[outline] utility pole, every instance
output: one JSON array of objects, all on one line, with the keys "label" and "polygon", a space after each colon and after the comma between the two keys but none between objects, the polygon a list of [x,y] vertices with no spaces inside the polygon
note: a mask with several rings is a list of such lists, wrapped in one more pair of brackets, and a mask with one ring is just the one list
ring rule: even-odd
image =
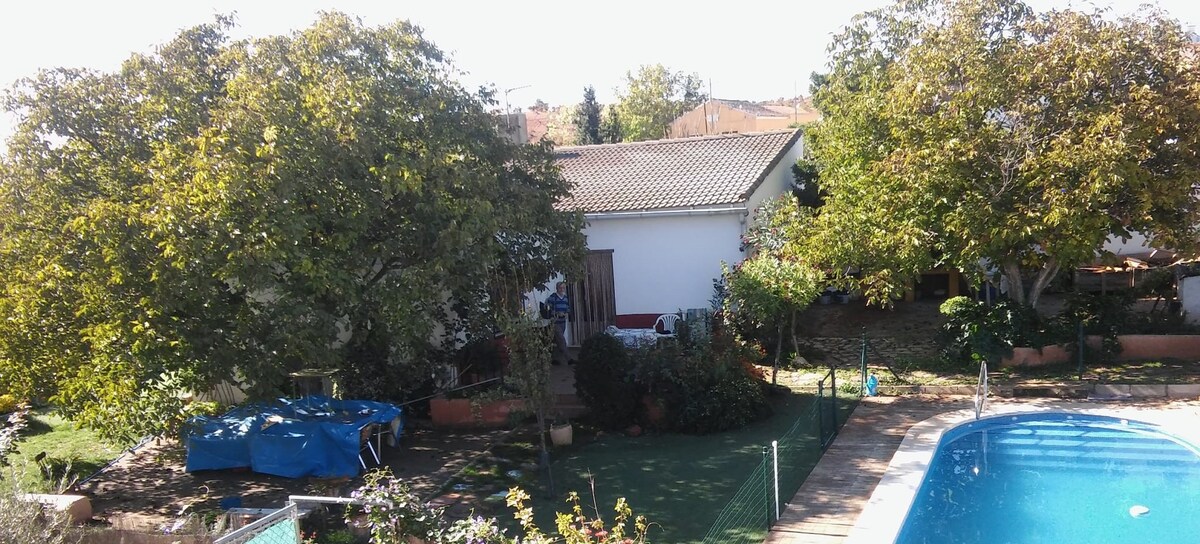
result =
[{"label": "utility pole", "polygon": [[794,123],[798,122],[798,111],[799,107],[800,99],[798,92],[798,81],[794,80],[793,98],[794,106],[794,110],[793,121]]},{"label": "utility pole", "polygon": [[[709,84],[709,93],[706,101],[705,102],[705,134],[706,136],[710,134],[710,119],[707,106],[708,101],[713,100],[712,89],[712,82],[711,77],[708,82]],[[715,108],[715,102],[714,105]]]}]

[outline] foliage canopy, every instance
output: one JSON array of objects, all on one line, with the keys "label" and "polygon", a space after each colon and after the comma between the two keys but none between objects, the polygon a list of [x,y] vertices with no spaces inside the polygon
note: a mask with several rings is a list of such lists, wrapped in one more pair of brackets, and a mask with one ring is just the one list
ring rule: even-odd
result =
[{"label": "foliage canopy", "polygon": [[499,289],[523,289],[577,263],[583,251],[581,216],[553,208],[569,191],[547,146],[515,146],[496,132],[493,91],[463,89],[443,53],[407,21],[374,28],[339,13],[326,13],[312,27],[287,35],[239,41],[228,38],[229,18],[186,30],[151,54],[131,56],[116,72],[52,69],[17,84],[5,103],[21,120],[0,167],[0,315],[0,388],[54,400],[80,421],[126,438],[162,431],[157,414],[178,409],[178,389],[202,390],[237,373],[263,395],[278,390],[288,371],[304,367],[338,367],[351,393],[393,399],[426,380],[455,332],[475,333],[490,325]]},{"label": "foliage canopy", "polygon": [[575,145],[590,145],[603,143],[602,132],[602,108],[596,99],[594,87],[590,86],[584,88],[583,100],[578,106],[575,111],[574,123],[576,140]]},{"label": "foliage canopy", "polygon": [[624,88],[618,91],[618,111],[623,141],[639,141],[665,138],[671,122],[683,113],[703,103],[708,98],[701,90],[701,81],[698,75],[672,71],[660,64],[640,66],[636,73],[626,72]]},{"label": "foliage canopy", "polygon": [[1055,11],[1038,14],[1018,0],[909,0],[860,15],[833,41],[831,71],[814,78],[815,103],[824,116],[809,132],[814,157],[821,166],[821,189],[826,202],[814,220],[814,235],[799,241],[799,251],[837,270],[861,266],[860,286],[873,302],[887,303],[921,272],[943,264],[980,278],[985,267],[999,267],[1010,278],[1014,300],[1032,305],[1059,269],[1090,261],[1107,238],[1146,233],[1155,246],[1186,250],[1194,248],[1198,215],[1193,183],[1199,178],[1200,72],[1196,70],[1196,56],[1179,24],[1150,9],[1116,20],[1097,12]]},{"label": "foliage canopy", "polygon": [[805,236],[812,217],[812,209],[798,205],[798,198],[791,193],[766,202],[756,211],[753,223],[747,231],[744,242],[752,253],[750,258],[730,269],[723,270],[726,287],[724,308],[727,321],[742,322],[758,328],[775,328],[775,354],[772,377],[774,383],[782,354],[785,330],[790,330],[794,349],[799,349],[796,336],[797,314],[805,309],[819,293],[825,284],[825,274],[811,263],[803,260],[788,251],[790,242]]}]

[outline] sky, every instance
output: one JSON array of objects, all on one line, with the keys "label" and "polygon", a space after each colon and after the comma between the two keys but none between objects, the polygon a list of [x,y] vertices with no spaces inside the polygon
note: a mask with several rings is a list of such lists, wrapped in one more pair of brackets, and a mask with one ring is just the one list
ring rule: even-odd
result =
[{"label": "sky", "polygon": [[[425,28],[426,36],[451,54],[457,67],[466,71],[465,84],[493,84],[513,107],[524,107],[539,99],[553,105],[580,102],[583,86],[594,85],[600,102],[612,102],[625,73],[643,64],[661,63],[673,70],[698,73],[711,87],[712,97],[758,101],[807,94],[809,74],[825,69],[829,39],[858,13],[888,4],[887,0],[748,0],[707,4],[660,0],[584,2],[533,0],[488,1],[424,0],[363,1],[359,0],[190,0],[186,2],[130,0],[76,1],[41,0],[11,3],[0,8],[0,88],[9,88],[16,80],[53,67],[82,67],[113,71],[133,52],[149,52],[184,28],[211,20],[215,14],[235,14],[238,25],[233,37],[259,37],[285,33],[311,25],[318,12],[335,9],[361,18],[369,26],[406,18]],[[1119,15],[1134,12],[1142,0],[1026,0],[1038,10],[1069,7],[1087,10],[1104,7]],[[1200,3],[1193,0],[1159,0],[1158,5],[1187,26],[1200,26]],[[0,114],[0,139],[9,136],[14,119]]]}]

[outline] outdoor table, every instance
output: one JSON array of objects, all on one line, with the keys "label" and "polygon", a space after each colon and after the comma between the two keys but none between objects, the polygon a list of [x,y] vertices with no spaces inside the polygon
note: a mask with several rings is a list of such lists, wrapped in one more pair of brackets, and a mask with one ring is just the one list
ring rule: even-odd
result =
[{"label": "outdoor table", "polygon": [[629,348],[652,347],[656,345],[661,335],[655,329],[649,328],[642,328],[624,329],[611,327],[605,332],[621,340]]}]

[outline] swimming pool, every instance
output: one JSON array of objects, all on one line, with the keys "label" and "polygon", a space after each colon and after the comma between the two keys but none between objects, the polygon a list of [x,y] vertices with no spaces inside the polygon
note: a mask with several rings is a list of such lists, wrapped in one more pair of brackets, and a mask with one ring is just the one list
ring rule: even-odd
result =
[{"label": "swimming pool", "polygon": [[943,432],[895,542],[899,544],[949,543],[1018,543],[1195,542],[1200,540],[1200,456],[1194,446],[1153,426],[1121,418],[1075,413],[1039,413],[997,416],[963,424]]}]

